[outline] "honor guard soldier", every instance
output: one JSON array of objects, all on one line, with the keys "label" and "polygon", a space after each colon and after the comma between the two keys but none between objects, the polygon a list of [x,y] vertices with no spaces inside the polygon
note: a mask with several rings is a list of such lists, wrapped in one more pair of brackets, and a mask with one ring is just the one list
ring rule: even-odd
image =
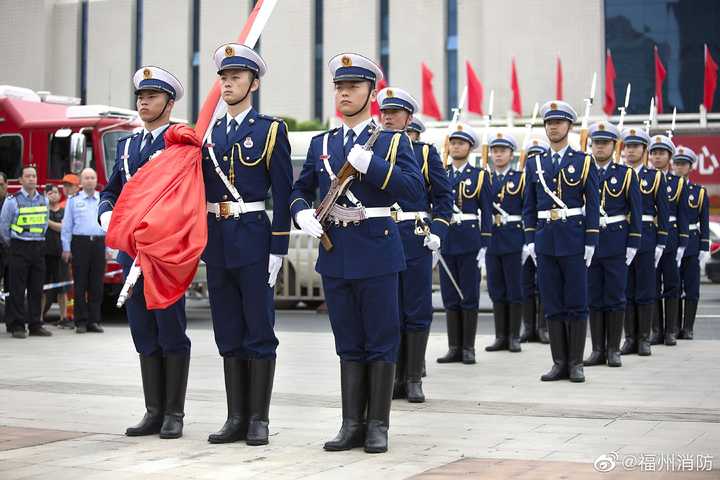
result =
[{"label": "honor guard soldier", "polygon": [[[439,155],[434,146],[420,141],[416,138],[412,143],[416,161],[424,178],[425,190],[422,195],[412,200],[399,199],[392,213],[399,229],[407,265],[407,269],[399,273],[399,296],[401,331],[402,335],[399,356],[396,368],[393,398],[405,398],[412,403],[421,403],[425,400],[421,379],[427,342],[433,314],[432,299],[432,282],[433,254],[437,254],[447,230],[452,213],[452,198],[451,189]],[[418,132],[423,129],[417,120],[411,130],[410,123],[419,108],[416,100],[404,90],[397,88],[385,88],[377,94],[382,127],[387,130],[406,130]]]},{"label": "honor guard soldier", "polygon": [[452,159],[452,164],[447,170],[451,185],[454,200],[452,221],[445,240],[442,246],[441,252],[449,268],[450,275],[445,270],[440,270],[441,293],[446,314],[449,349],[445,356],[436,359],[438,363],[460,362],[467,364],[475,364],[475,342],[479,304],[479,293],[481,276],[480,267],[485,263],[484,259],[491,235],[492,209],[491,179],[488,171],[472,166],[468,162],[469,155],[479,144],[478,136],[470,126],[465,124],[458,124],[449,136],[449,155]]},{"label": "honor guard soldier", "polygon": [[663,254],[667,241],[668,233],[668,207],[665,178],[661,172],[644,165],[643,160],[647,149],[651,158],[656,156],[671,155],[675,148],[669,138],[662,136],[654,136],[652,142],[644,130],[633,128],[626,128],[621,134],[626,165],[635,171],[638,178],[642,204],[642,226],[640,247],[629,267],[626,294],[627,302],[624,322],[625,340],[621,348],[621,355],[638,353],[641,357],[651,355],[651,326],[654,317],[655,303],[657,296],[655,270]]},{"label": "honor guard soldier", "polygon": [[598,243],[599,223],[599,197],[597,170],[590,155],[573,149],[568,143],[568,135],[576,116],[574,109],[565,102],[557,100],[545,103],[540,110],[550,144],[550,150],[547,155],[530,158],[526,166],[526,187],[523,214],[527,242],[531,256],[537,260],[540,294],[548,324],[553,365],[552,369],[541,377],[542,382],[569,379],[573,382],[584,382],[583,356],[587,327],[588,302],[587,297],[587,271]]},{"label": "honor guard soldier", "polygon": [[[252,92],[258,90],[260,81],[267,69],[265,62],[255,51],[243,45],[230,43],[219,46],[213,56],[219,79],[222,97],[227,105],[227,112],[215,121],[208,130],[203,147],[203,174],[207,202],[208,242],[202,258],[206,264],[209,295],[216,344],[223,359],[228,415],[222,428],[208,437],[209,443],[225,443],[243,440],[249,445],[264,445],[268,443],[269,410],[274,374],[278,341],[274,332],[274,285],[289,243],[290,218],[288,205],[292,184],[292,171],[286,126],[281,119],[260,114],[252,107]],[[264,209],[269,190],[273,195],[273,218],[271,223]]]},{"label": "honor guard soldier", "polygon": [[520,352],[520,330],[522,319],[522,253],[524,245],[524,236],[522,224],[522,210],[525,182],[525,174],[512,169],[510,165],[518,145],[513,135],[498,131],[489,144],[493,162],[493,171],[490,177],[493,207],[492,234],[485,259],[488,292],[493,304],[493,313],[496,337],[494,343],[486,347],[486,351],[508,350],[512,352]]},{"label": "honor guard soldier", "polygon": [[[545,344],[549,344],[549,338],[547,328],[547,321],[545,317],[538,293],[537,280],[537,271],[535,260],[530,256],[526,245],[524,245],[522,255],[522,281],[523,309],[523,327],[520,339],[521,343],[526,342],[539,342]],[[529,144],[526,151],[528,159],[532,159],[535,155],[543,156],[549,151],[550,147],[548,142],[539,138],[533,138],[528,142]]]},{"label": "honor guard soldier", "polygon": [[[143,277],[139,277],[125,305],[129,326],[136,349],[139,354],[143,387],[147,412],[139,424],[126,430],[128,436],[150,435],[160,433],[160,438],[177,438],[182,436],[185,398],[189,366],[191,342],[186,333],[185,298],[164,309],[149,310],[145,304]],[[170,73],[158,67],[146,66],[138,70],[133,77],[135,89],[137,110],[144,127],[142,131],[118,141],[116,159],[109,181],[100,195],[98,213],[101,226],[107,231],[114,206],[124,186],[149,159],[165,148],[164,134],[170,123],[170,116],[175,102],[182,98],[184,89],[178,79]],[[126,252],[119,252],[117,260],[122,266],[126,278],[134,261]]]},{"label": "honor guard soldier", "polygon": [[[338,451],[364,446],[367,453],[386,452],[388,445],[389,416],[400,337],[400,323],[398,303],[398,273],[407,268],[399,228],[390,216],[393,203],[421,199],[425,191],[423,179],[407,135],[403,132],[378,130],[371,117],[371,103],[376,97],[375,84],[383,78],[379,66],[364,56],[347,52],[331,58],[329,65],[335,86],[335,106],[342,116],[343,125],[315,137],[311,141],[304,166],[293,188],[291,211],[297,225],[310,236],[323,238],[315,270],[320,273],[337,353],[341,359],[342,426],[337,436],[324,445],[325,450]],[[313,206],[318,190],[325,213],[317,220]],[[350,179],[349,188],[338,190],[340,177]]]},{"label": "honor guard soldier", "polygon": [[710,256],[709,249],[709,197],[704,186],[689,181],[689,173],[698,158],[692,149],[679,145],[673,159],[675,174],[685,179],[688,191],[687,198],[689,233],[689,238],[680,267],[680,274],[682,301],[681,315],[682,327],[677,338],[692,340],[694,336],[694,325],[700,293],[700,277]]},{"label": "honor guard soldier", "polygon": [[688,191],[685,179],[672,173],[670,167],[671,156],[666,150],[654,148],[650,159],[656,170],[660,171],[665,177],[668,206],[668,236],[665,249],[657,267],[657,282],[656,287],[657,299],[656,310],[653,320],[653,331],[651,337],[651,344],[659,344],[664,342],[667,346],[675,346],[679,327],[680,277],[679,267],[689,241],[688,216]]},{"label": "honor guard soldier", "polygon": [[590,299],[590,328],[592,344],[592,353],[584,362],[584,366],[606,365],[613,367],[621,367],[620,347],[626,304],[628,269],[640,247],[642,226],[642,200],[637,176],[631,167],[613,163],[613,154],[620,135],[616,127],[609,122],[601,121],[590,126],[589,133],[592,143],[592,151],[598,171],[600,190],[600,230],[598,246],[588,271],[588,288]]}]

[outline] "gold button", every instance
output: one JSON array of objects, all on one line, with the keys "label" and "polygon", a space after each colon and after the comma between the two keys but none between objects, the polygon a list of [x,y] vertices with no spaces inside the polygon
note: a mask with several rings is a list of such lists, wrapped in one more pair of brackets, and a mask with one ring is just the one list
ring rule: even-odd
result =
[{"label": "gold button", "polygon": [[227,195],[223,195],[222,198],[223,201],[227,200],[228,196],[227,198]]},{"label": "gold button", "polygon": [[223,160],[226,161],[228,160],[227,156],[223,156]]}]

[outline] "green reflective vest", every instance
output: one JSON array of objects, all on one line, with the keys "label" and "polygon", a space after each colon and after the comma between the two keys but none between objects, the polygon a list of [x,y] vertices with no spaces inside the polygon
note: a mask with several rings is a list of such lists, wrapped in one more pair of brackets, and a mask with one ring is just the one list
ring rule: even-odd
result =
[{"label": "green reflective vest", "polygon": [[48,215],[49,213],[46,198],[38,193],[32,199],[19,192],[14,198],[17,203],[17,213],[14,222],[10,225],[10,229],[19,237],[26,239],[44,239],[48,223]]}]

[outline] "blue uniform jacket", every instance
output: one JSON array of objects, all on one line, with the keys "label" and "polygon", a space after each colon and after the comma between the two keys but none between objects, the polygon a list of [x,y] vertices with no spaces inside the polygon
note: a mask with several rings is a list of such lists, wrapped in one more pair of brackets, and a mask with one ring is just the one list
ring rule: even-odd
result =
[{"label": "blue uniform jacket", "polygon": [[698,255],[700,251],[709,251],[709,197],[705,188],[701,185],[687,181],[687,186],[688,194],[687,198],[688,212],[688,219],[689,225],[698,225],[695,229],[689,231],[689,241],[683,256],[693,256]]},{"label": "blue uniform jacket", "polygon": [[463,213],[474,214],[480,214],[480,221],[467,220],[460,223],[451,223],[445,241],[442,246],[442,255],[461,255],[487,248],[490,242],[493,210],[490,173],[485,170],[466,164],[458,176],[454,175],[453,166],[448,166],[447,173],[449,178],[456,207]]},{"label": "blue uniform jacket", "polygon": [[523,210],[526,244],[535,243],[535,252],[552,256],[567,256],[583,254],[585,246],[597,246],[599,233],[599,190],[597,169],[590,156],[568,147],[558,166],[554,166],[549,152],[539,158],[540,167],[548,188],[552,191],[570,208],[585,208],[584,216],[575,216],[562,220],[550,220],[538,219],[538,211],[551,210],[559,207],[545,191],[539,179],[535,156],[528,158],[526,169],[526,189]]},{"label": "blue uniform jacket", "polygon": [[[289,199],[292,186],[292,167],[286,126],[281,119],[259,114],[252,108],[235,132],[227,135],[227,116],[215,121],[210,141],[219,165],[226,177],[230,178],[231,166],[234,173],[234,185],[244,202],[266,201],[270,190],[272,194],[272,224],[265,212],[252,212],[241,215],[237,218],[217,219],[215,214],[208,213],[208,242],[202,258],[208,265],[236,268],[264,260],[269,254],[284,255],[288,250],[290,226]],[[206,143],[203,147],[203,174],[207,202],[236,201],[216,172],[208,151],[209,147]]]},{"label": "blue uniform jacket", "polygon": [[[623,165],[616,164],[611,161],[604,172],[598,168],[600,182],[600,198],[601,224],[598,249],[595,255],[599,258],[611,257],[626,254],[626,248],[634,248],[639,249],[641,243],[642,225],[642,201],[638,178],[633,169]],[[602,226],[603,210],[608,217],[620,215],[626,216],[627,221],[613,223]]]},{"label": "blue uniform jacket", "polygon": [[[391,217],[369,218],[356,225],[341,226],[329,225],[326,231],[335,248],[328,252],[321,245],[316,266],[317,273],[331,277],[349,279],[360,279],[400,272],[406,268],[405,257],[398,227]],[[367,173],[354,180],[349,189],[364,207],[389,207],[398,202],[421,202],[425,191],[421,172],[413,153],[410,139],[402,132],[384,131],[376,140]],[[308,149],[307,157],[299,176],[293,187],[290,207],[293,218],[300,210],[311,208],[316,198],[323,199],[330,187],[331,180],[322,160],[324,135],[328,135],[328,161],[334,173],[338,173],[346,159],[344,154],[342,128],[336,128],[313,138]],[[371,122],[357,138],[356,143],[362,145],[367,141],[375,125]],[[353,205],[343,196],[337,203],[347,206]]]},{"label": "blue uniform jacket", "polygon": [[667,245],[669,224],[668,226],[669,209],[667,196],[665,195],[666,189],[665,176],[659,171],[642,166],[638,172],[639,185],[642,198],[642,215],[654,217],[654,221],[643,221],[642,226],[641,246],[638,253],[643,253],[654,250],[656,246],[663,246]]},{"label": "blue uniform jacket", "polygon": [[686,180],[672,173],[667,173],[665,177],[667,185],[666,187],[668,203],[668,215],[676,217],[675,221],[668,221],[668,234],[667,249],[675,250],[679,247],[687,247],[689,237],[688,218],[688,193],[686,185]]},{"label": "blue uniform jacket", "polygon": [[[492,173],[492,194],[493,204],[498,204],[507,215],[522,216],[523,199],[525,191],[525,173],[512,170],[508,170],[502,182],[498,173]],[[524,244],[524,235],[522,225],[522,221],[502,223],[502,216],[499,210],[494,208],[492,235],[487,254],[500,255],[521,252]]]}]

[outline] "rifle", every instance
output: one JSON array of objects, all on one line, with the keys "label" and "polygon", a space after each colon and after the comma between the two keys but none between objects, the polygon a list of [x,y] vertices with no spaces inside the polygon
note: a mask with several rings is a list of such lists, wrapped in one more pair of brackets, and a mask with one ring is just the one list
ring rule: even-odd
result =
[{"label": "rifle", "polygon": [[[328,221],[331,212],[337,201],[347,190],[351,182],[356,178],[358,172],[347,160],[337,174],[332,180],[328,191],[315,212],[315,218],[325,227]],[[371,150],[383,129],[378,126],[372,133],[367,141],[362,148],[367,151]],[[323,233],[320,240],[326,251],[332,251],[333,245],[325,228]]]},{"label": "rifle", "polygon": [[[621,135],[624,124],[624,118],[626,114],[629,103],[630,96],[631,90],[631,84],[629,83],[627,84],[624,106],[618,107],[618,109],[620,112],[620,116],[617,128]],[[619,164],[621,157],[621,153],[623,145],[622,138],[619,138],[616,144],[615,149],[615,162]]]},{"label": "rifle", "polygon": [[593,78],[589,97],[584,99],[585,105],[585,110],[581,125],[580,140],[580,149],[583,153],[587,152],[587,148],[589,133],[588,127],[590,112],[592,106],[594,102],[597,80],[597,72],[594,72]]},{"label": "rifle", "polygon": [[467,97],[467,87],[465,87],[461,96],[459,103],[457,107],[452,109],[453,115],[452,119],[448,127],[448,131],[446,134],[443,145],[443,153],[442,158],[443,162],[443,166],[446,170],[448,165],[449,151],[449,137],[453,132],[460,120],[461,113],[464,109],[465,104]]},{"label": "rifle", "polygon": [[489,159],[489,131],[493,113],[494,101],[494,90],[491,90],[489,99],[488,112],[484,120],[484,129],[482,147],[482,166],[484,169],[488,169]]},{"label": "rifle", "polygon": [[534,105],[532,117],[530,123],[525,124],[526,131],[519,157],[519,171],[523,170],[526,162],[527,156],[527,147],[532,131],[534,124],[536,121],[539,108],[539,104],[536,102]]},{"label": "rifle", "polygon": [[[649,112],[648,119],[642,122],[644,123],[646,132],[649,136],[652,122],[653,122],[654,117],[655,103],[655,99],[654,95],[651,99]],[[643,157],[642,162],[646,167],[648,164],[648,149],[646,148]]]},{"label": "rifle", "polygon": [[677,110],[675,106],[673,109],[673,113],[671,125],[670,129],[666,131],[667,135],[670,140],[672,140],[674,131],[676,124],[676,116]]}]

